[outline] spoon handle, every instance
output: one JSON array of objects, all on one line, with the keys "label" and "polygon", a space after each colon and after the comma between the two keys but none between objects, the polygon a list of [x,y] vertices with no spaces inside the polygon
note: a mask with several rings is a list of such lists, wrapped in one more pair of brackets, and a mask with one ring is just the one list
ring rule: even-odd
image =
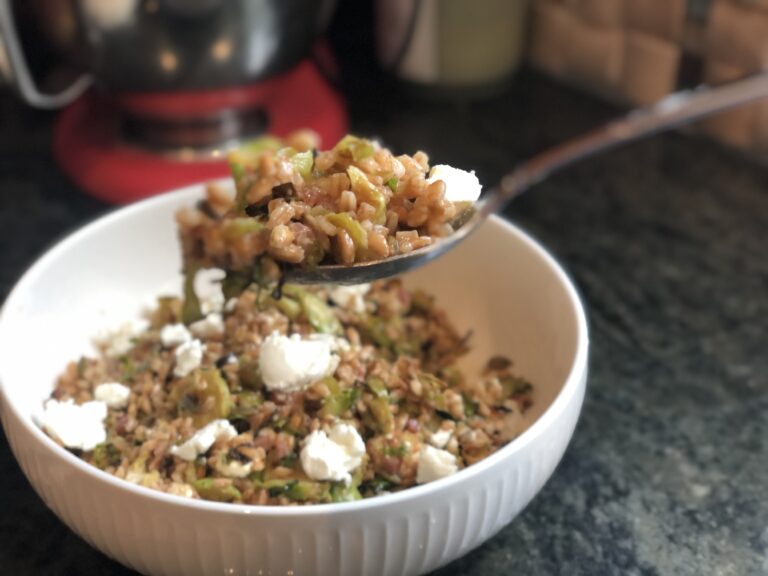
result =
[{"label": "spoon handle", "polygon": [[715,87],[703,86],[690,90],[677,92],[648,107],[635,110],[620,119],[611,122],[582,136],[550,149],[525,162],[503,178],[496,194],[489,194],[481,209],[484,214],[490,214],[500,209],[515,197],[553,173],[581,160],[618,146],[658,132],[664,131],[722,111],[748,103],[768,96],[768,73],[762,73]]}]

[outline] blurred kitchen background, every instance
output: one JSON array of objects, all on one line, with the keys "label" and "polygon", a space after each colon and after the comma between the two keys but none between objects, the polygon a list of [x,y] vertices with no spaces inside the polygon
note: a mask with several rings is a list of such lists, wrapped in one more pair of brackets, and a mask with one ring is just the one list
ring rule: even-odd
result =
[{"label": "blurred kitchen background", "polygon": [[[228,147],[262,133],[284,134],[298,128],[312,128],[330,145],[350,128],[350,106],[362,106],[374,115],[382,102],[434,101],[438,107],[452,101],[456,112],[509,91],[533,70],[624,108],[652,103],[679,88],[731,80],[768,65],[768,1],[764,0],[400,0],[294,0],[288,1],[234,0],[0,0],[0,63],[6,99],[13,86],[17,98],[55,115],[50,144],[57,164],[80,189],[109,202],[125,202],[188,183],[225,174],[224,152]],[[768,152],[768,104],[761,103],[702,122],[699,131],[760,158]],[[412,142],[385,142],[409,150],[423,142],[416,134]],[[365,132],[367,114],[352,128]]]}]

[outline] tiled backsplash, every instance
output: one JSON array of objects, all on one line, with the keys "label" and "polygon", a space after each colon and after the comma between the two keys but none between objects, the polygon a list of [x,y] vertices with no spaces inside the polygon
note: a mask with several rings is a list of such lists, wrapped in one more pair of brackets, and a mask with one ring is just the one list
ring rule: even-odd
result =
[{"label": "tiled backsplash", "polygon": [[[682,56],[686,54],[701,62],[701,77],[694,80],[716,83],[734,79],[768,67],[768,0],[534,0],[529,57],[532,63],[544,71],[608,98],[632,105],[652,103],[678,88]],[[732,145],[768,154],[768,104],[756,104],[706,121],[702,125],[708,133]]]}]

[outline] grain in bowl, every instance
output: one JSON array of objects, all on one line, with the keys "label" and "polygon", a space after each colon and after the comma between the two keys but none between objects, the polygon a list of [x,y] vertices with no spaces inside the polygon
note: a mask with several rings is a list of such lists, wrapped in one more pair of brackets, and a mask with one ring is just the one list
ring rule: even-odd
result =
[{"label": "grain in bowl", "polygon": [[279,300],[265,287],[254,283],[235,296],[224,296],[217,271],[199,271],[208,296],[197,303],[206,316],[187,324],[183,323],[184,299],[164,296],[147,317],[147,327],[129,337],[122,331],[101,343],[99,356],[72,361],[61,375],[42,415],[41,425],[52,438],[94,466],[123,479],[172,494],[217,501],[269,505],[310,504],[354,500],[396,491],[446,477],[488,456],[521,432],[521,414],[531,405],[532,385],[513,374],[510,360],[494,356],[478,378],[468,379],[455,364],[467,350],[468,337],[455,331],[443,310],[424,291],[407,291],[398,279],[362,286],[309,288],[286,284]]}]

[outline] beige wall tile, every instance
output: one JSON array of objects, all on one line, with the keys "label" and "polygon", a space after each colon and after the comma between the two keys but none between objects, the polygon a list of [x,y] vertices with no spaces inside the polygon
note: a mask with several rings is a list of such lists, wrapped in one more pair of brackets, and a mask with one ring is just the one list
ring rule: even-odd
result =
[{"label": "beige wall tile", "polygon": [[[750,105],[714,116],[701,122],[703,129],[709,134],[733,146],[750,149],[755,144],[756,128],[755,121],[756,105]],[[705,81],[711,83],[719,83],[739,78],[749,73],[746,69],[729,63],[711,59],[706,63]]]},{"label": "beige wall tile", "polygon": [[634,104],[650,104],[662,98],[674,90],[676,83],[681,50],[677,44],[640,32],[629,31],[626,35],[624,67],[622,81],[622,90],[627,100]]},{"label": "beige wall tile", "polygon": [[577,78],[580,82],[593,83],[600,89],[617,89],[622,76],[624,49],[624,32],[618,28],[596,28],[579,19],[574,19],[570,26],[569,36],[570,44],[566,53],[567,73]]},{"label": "beige wall tile", "polygon": [[556,76],[562,76],[566,70],[566,55],[570,41],[570,32],[575,18],[567,8],[561,3],[550,0],[537,0],[533,6],[530,51],[530,58],[534,65]]},{"label": "beige wall tile", "polygon": [[686,15],[686,0],[623,0],[624,8],[624,22],[629,28],[678,42],[682,38]]},{"label": "beige wall tile", "polygon": [[584,21],[591,25],[602,27],[616,28],[621,26],[623,19],[623,0],[565,0],[565,5],[567,6]]},{"label": "beige wall tile", "polygon": [[726,63],[748,70],[756,70],[768,67],[768,13],[743,4],[722,0],[715,0],[711,11],[707,39],[707,56],[721,63]]}]

